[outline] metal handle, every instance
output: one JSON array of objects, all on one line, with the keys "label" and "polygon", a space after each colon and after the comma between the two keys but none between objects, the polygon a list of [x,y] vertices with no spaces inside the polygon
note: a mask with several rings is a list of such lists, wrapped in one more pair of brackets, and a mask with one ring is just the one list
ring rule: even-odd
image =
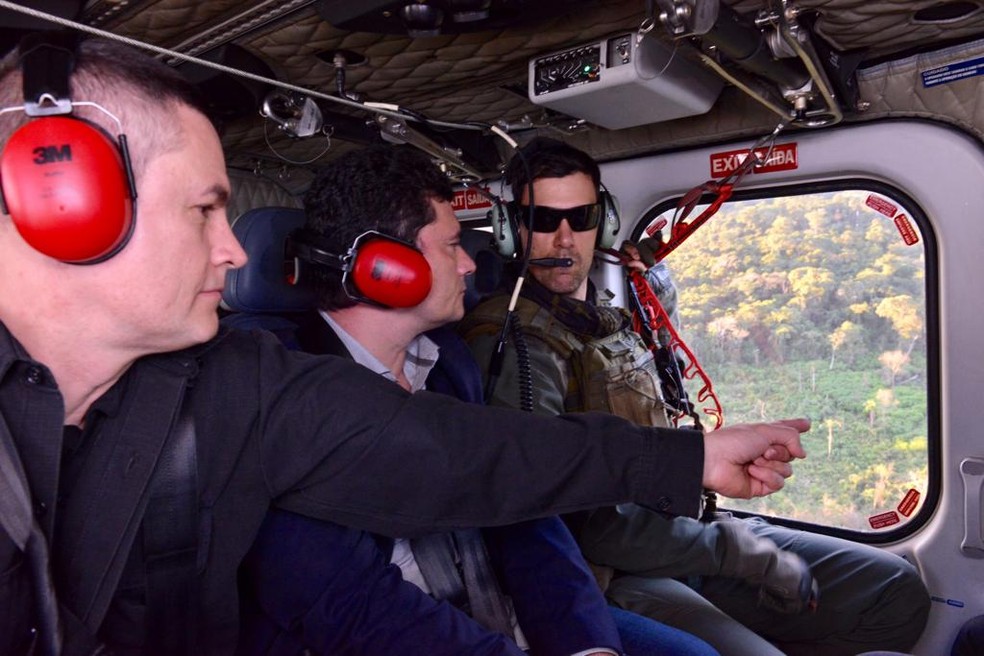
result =
[{"label": "metal handle", "polygon": [[982,530],[982,495],[984,495],[984,459],[976,458],[966,458],[960,464],[959,468],[964,484],[964,525],[965,529],[960,548],[964,555],[973,558],[984,558],[984,530]]}]

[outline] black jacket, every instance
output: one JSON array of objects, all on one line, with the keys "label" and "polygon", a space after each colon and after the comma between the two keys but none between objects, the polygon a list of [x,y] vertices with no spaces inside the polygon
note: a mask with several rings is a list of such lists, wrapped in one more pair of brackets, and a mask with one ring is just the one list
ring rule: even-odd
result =
[{"label": "black jacket", "polygon": [[[64,413],[61,397],[45,367],[31,360],[0,325],[0,439],[17,448],[40,520],[51,545],[55,583],[62,604],[111,644],[140,647],[140,612],[125,615],[133,622],[101,623],[108,607],[121,601],[118,584],[140,526],[147,484],[183,401],[196,424],[200,523],[200,654],[231,653],[237,636],[236,571],[270,505],[391,536],[413,536],[435,530],[472,525],[494,525],[631,500],[685,514],[696,513],[702,473],[702,441],[674,431],[646,429],[600,414],[553,419],[464,404],[442,395],[423,392],[412,395],[353,362],[286,351],[271,335],[223,332],[209,343],[189,350],[139,359],[86,417],[88,437],[73,461],[71,481],[58,480]],[[24,560],[5,534],[0,534],[0,654],[18,653],[32,622]],[[139,549],[126,571],[141,571]]]}]

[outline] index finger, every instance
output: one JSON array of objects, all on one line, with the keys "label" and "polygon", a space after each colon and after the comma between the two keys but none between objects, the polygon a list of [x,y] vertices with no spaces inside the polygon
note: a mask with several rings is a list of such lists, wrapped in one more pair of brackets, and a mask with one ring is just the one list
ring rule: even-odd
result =
[{"label": "index finger", "polygon": [[790,427],[795,429],[800,433],[808,432],[811,428],[811,420],[807,418],[793,418],[791,419],[786,419],[778,420],[773,423]]},{"label": "index finger", "polygon": [[[806,458],[806,453],[802,446],[799,434],[809,430],[810,424],[809,420],[800,418],[776,421],[771,424],[777,430],[771,431],[771,444],[764,455],[771,459],[786,460],[790,456],[794,458]],[[773,458],[768,453],[774,449]]]}]

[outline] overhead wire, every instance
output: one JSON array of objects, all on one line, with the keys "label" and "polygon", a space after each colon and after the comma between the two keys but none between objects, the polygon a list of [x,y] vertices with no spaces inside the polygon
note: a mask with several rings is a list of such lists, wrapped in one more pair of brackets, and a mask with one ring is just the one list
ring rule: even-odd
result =
[{"label": "overhead wire", "polygon": [[443,121],[429,118],[415,111],[395,104],[364,102],[352,100],[346,97],[340,97],[238,69],[205,59],[148,43],[15,3],[8,0],[0,0],[0,8],[23,14],[92,35],[120,42],[130,46],[164,56],[195,64],[218,71],[351,108],[401,119],[406,119],[432,126],[475,131],[490,132],[502,138],[515,149],[517,143],[494,125],[475,122],[462,123]]},{"label": "overhead wire", "polygon": [[[506,142],[527,169],[529,202],[528,228],[532,234],[534,217],[533,179],[529,167],[516,141],[501,126],[476,122],[458,123],[431,119],[415,111],[395,104],[379,102],[364,102],[353,100],[343,93],[335,96],[245,71],[128,37],[4,0],[0,0],[0,7],[85,33],[115,41],[159,55],[198,65],[225,73],[276,87],[351,108],[399,119],[407,119],[430,126],[476,131],[489,132]],[[533,240],[528,239],[520,260],[519,274],[512,294],[493,359],[486,387],[486,399],[490,399],[498,376],[496,370],[501,370],[508,331],[513,322],[515,307],[527,273]]]}]

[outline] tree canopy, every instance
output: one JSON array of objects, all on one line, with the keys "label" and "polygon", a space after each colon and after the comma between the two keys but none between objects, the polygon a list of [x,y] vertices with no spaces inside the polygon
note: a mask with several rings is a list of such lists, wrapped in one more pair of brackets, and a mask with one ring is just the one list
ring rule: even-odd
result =
[{"label": "tree canopy", "polygon": [[666,260],[678,287],[682,335],[715,383],[728,423],[807,415],[815,425],[804,441],[811,456],[799,465],[785,491],[754,502],[728,501],[725,505],[860,530],[871,530],[865,518],[894,507],[910,487],[925,493],[927,477],[926,301],[923,242],[908,247],[889,218],[865,205],[869,191],[845,191],[728,203]]}]

